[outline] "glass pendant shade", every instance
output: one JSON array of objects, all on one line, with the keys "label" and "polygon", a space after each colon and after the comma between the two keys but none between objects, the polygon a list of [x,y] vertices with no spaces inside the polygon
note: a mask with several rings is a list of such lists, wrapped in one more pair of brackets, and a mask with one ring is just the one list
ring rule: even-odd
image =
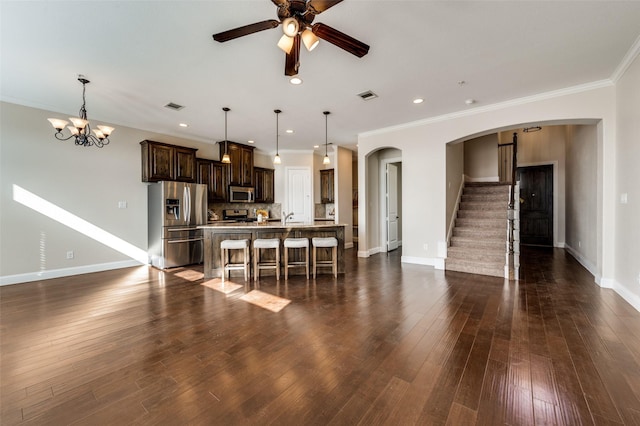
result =
[{"label": "glass pendant shade", "polygon": [[280,38],[280,39],[277,44],[278,47],[282,50],[287,53],[287,54],[291,52],[294,42],[294,38],[290,37],[285,34]]},{"label": "glass pendant shade", "polygon": [[281,164],[281,159],[279,155],[280,154],[276,154],[273,161],[273,164]]},{"label": "glass pendant shade", "polygon": [[328,155],[325,155],[324,159],[323,160],[323,164],[326,165],[330,164],[330,159]]},{"label": "glass pendant shade", "polygon": [[225,153],[222,158],[221,162],[224,163],[228,164],[232,162],[231,161],[229,155],[226,153]]},{"label": "glass pendant shade", "polygon": [[59,131],[63,130],[68,123],[66,120],[51,118],[48,119],[48,120],[57,131]]},{"label": "glass pendant shade", "polygon": [[287,18],[282,22],[283,30],[284,34],[290,37],[294,37],[298,32],[299,30],[299,26],[298,22],[295,18],[289,17],[291,18]]},{"label": "glass pendant shade", "polygon": [[83,128],[87,125],[88,121],[81,118],[71,117],[68,119],[73,123],[74,127],[78,128],[79,129],[85,129]]},{"label": "glass pendant shade", "polygon": [[97,125],[98,129],[107,137],[109,136],[114,129],[113,127],[102,125]]},{"label": "glass pendant shade", "polygon": [[301,37],[303,42],[308,51],[312,51],[319,43],[319,39],[311,30],[307,29],[306,29],[302,32]]},{"label": "glass pendant shade", "polygon": [[330,164],[330,159],[327,152],[328,146],[328,116],[330,113],[330,111],[324,111],[323,113],[325,116],[325,155],[323,159],[323,165],[327,165]]}]

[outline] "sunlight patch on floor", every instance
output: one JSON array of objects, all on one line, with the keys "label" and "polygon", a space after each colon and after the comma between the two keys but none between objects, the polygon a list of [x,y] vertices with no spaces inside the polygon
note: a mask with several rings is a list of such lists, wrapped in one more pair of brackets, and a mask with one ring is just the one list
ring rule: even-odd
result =
[{"label": "sunlight patch on floor", "polygon": [[240,299],[258,306],[273,312],[278,312],[288,305],[292,301],[287,299],[286,299],[256,290],[254,290],[240,297]]},{"label": "sunlight patch on floor", "polygon": [[228,294],[239,289],[244,287],[242,285],[236,284],[228,280],[223,282],[220,278],[216,278],[203,282],[202,285],[223,293]]}]

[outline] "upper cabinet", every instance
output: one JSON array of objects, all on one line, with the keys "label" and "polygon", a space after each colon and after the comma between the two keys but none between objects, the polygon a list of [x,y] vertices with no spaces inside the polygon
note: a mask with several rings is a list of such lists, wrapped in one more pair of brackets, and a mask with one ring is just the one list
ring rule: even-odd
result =
[{"label": "upper cabinet", "polygon": [[[235,142],[227,141],[226,145],[226,149],[231,161],[231,162],[228,166],[227,179],[228,177],[228,185],[241,186],[254,186],[254,176],[253,155],[254,147],[241,144]],[[220,142],[220,158],[222,158],[225,152],[225,142]]]},{"label": "upper cabinet", "polygon": [[330,203],[334,203],[334,169],[326,169],[324,170],[320,170],[320,179],[321,199],[321,203],[325,204]]},{"label": "upper cabinet", "polygon": [[155,182],[165,180],[171,181],[196,182],[196,149],[172,145],[153,141],[147,140],[140,142],[142,151],[142,182]]},{"label": "upper cabinet", "polygon": [[274,203],[274,170],[265,168],[254,167],[255,200],[258,203]]},{"label": "upper cabinet", "polygon": [[226,182],[227,174],[227,166],[222,162],[211,160],[197,158],[197,183],[206,184],[208,187],[208,202],[227,202],[227,186]]}]

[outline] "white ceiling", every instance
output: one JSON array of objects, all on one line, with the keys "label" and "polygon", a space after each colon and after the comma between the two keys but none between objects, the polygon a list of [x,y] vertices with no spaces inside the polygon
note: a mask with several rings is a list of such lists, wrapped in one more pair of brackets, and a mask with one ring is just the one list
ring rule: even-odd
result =
[{"label": "white ceiling", "polygon": [[[323,22],[370,45],[369,54],[360,59],[324,41],[311,53],[302,48],[300,74],[305,83],[294,87],[284,75],[284,53],[276,47],[282,28],[264,31],[224,43],[213,42],[211,34],[276,17],[276,8],[270,0],[196,1],[1,1],[1,100],[59,112],[58,119],[79,113],[82,89],[76,75],[83,74],[92,82],[87,86],[87,110],[91,122],[108,122],[212,143],[224,139],[224,105],[231,108],[228,118],[228,138],[245,144],[251,138],[258,148],[271,153],[275,148],[275,108],[280,108],[280,149],[312,149],[312,145],[325,143],[324,110],[329,110],[329,142],[354,149],[359,133],[517,98],[610,78],[640,36],[640,1],[380,1],[346,0],[317,16],[315,22]],[[371,89],[380,97],[365,102],[356,95]],[[186,107],[174,112],[163,106],[171,101]],[[426,102],[415,106],[411,101],[422,96]],[[111,142],[119,143],[117,127]],[[476,103],[467,107],[465,99],[476,99]],[[177,126],[181,121],[190,124],[186,129]]]}]

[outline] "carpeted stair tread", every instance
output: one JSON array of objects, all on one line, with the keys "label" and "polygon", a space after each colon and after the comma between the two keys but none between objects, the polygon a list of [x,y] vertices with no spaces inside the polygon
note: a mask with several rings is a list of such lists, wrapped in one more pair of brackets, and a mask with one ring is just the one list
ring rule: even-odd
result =
[{"label": "carpeted stair tread", "polygon": [[445,264],[445,270],[476,274],[500,277],[504,277],[504,265],[500,265],[478,261],[454,259],[446,259]]},{"label": "carpeted stair tread", "polygon": [[507,230],[507,223],[506,219],[502,219],[468,218],[457,218],[455,222],[455,227],[467,227],[490,228],[498,228],[502,229]]}]

